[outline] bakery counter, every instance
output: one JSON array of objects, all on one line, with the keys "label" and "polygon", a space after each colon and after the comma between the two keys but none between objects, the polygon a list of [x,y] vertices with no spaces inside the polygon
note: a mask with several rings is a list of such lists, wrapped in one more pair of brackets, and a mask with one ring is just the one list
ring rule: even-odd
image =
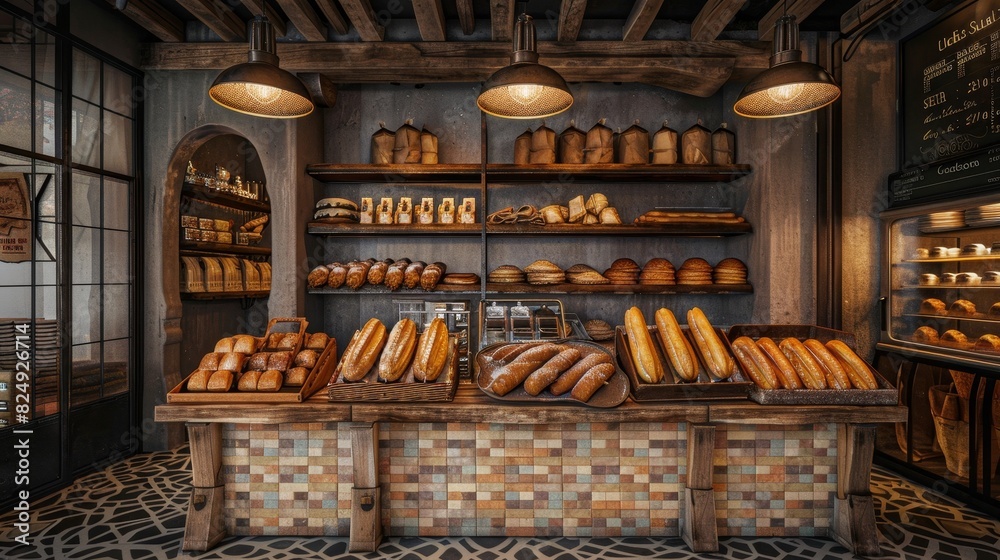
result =
[{"label": "bakery counter", "polygon": [[860,555],[878,555],[878,536],[868,487],[876,423],[904,421],[905,407],[765,406],[746,401],[661,403],[627,401],[619,407],[603,409],[563,404],[519,404],[494,400],[463,381],[452,403],[329,403],[324,391],[300,404],[165,404],[156,408],[157,421],[187,423],[191,446],[193,487],[183,545],[184,550],[208,550],[227,535],[323,535],[349,537],[351,551],[376,551],[385,527],[396,536],[682,536],[695,552],[717,551],[719,536],[831,536]]}]

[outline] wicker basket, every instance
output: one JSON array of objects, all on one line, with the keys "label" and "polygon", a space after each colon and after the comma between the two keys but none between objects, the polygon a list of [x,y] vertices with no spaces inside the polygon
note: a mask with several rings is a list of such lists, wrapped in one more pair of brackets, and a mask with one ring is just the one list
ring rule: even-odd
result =
[{"label": "wicker basket", "polygon": [[[970,458],[969,445],[968,399],[963,398],[949,386],[933,386],[930,390],[931,411],[934,419],[937,440],[945,457],[947,469],[954,474],[964,478],[969,477]],[[1000,441],[998,441],[998,430],[994,427],[992,434],[991,464],[983,476],[992,477],[996,470],[1000,453]],[[983,450],[977,445],[976,459],[981,465],[983,460]],[[995,412],[997,407],[994,401]]]}]

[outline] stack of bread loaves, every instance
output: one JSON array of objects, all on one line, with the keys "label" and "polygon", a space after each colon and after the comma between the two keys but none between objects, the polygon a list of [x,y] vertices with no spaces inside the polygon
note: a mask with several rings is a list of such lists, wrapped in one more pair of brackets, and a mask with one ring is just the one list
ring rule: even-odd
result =
[{"label": "stack of bread loaves", "polygon": [[612,263],[611,267],[604,272],[604,276],[610,280],[611,284],[620,285],[632,285],[638,283],[640,272],[640,267],[636,262],[628,258],[619,258]]},{"label": "stack of bread loaves", "polygon": [[550,261],[544,260],[537,260],[529,265],[524,269],[526,273],[528,283],[534,285],[550,285],[563,283],[566,279],[566,274],[562,269]]},{"label": "stack of bread loaves", "polygon": [[566,278],[569,283],[584,285],[600,285],[610,283],[610,280],[595,269],[585,264],[575,264],[566,270]]},{"label": "stack of bread loaves", "polygon": [[697,258],[690,258],[683,262],[680,268],[676,273],[677,281],[678,285],[712,285],[712,279],[713,267],[705,259]]},{"label": "stack of bread loaves", "polygon": [[489,273],[487,281],[493,283],[522,283],[526,282],[526,275],[521,269],[513,265],[502,265]]},{"label": "stack of bread loaves", "polygon": [[734,258],[726,258],[719,262],[715,267],[713,273],[713,279],[716,284],[747,284],[747,267],[741,260]]},{"label": "stack of bread loaves", "polygon": [[653,258],[648,261],[643,268],[639,276],[639,284],[644,285],[651,285],[668,286],[676,284],[675,269],[673,265],[669,260],[662,258]]}]

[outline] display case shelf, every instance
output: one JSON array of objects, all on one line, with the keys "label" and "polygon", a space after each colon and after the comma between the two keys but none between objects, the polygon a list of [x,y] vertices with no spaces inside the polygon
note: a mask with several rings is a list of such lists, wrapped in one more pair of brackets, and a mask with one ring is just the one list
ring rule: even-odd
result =
[{"label": "display case shelf", "polygon": [[233,299],[257,299],[269,297],[269,290],[261,291],[220,292],[180,292],[181,299],[194,300],[210,300]]},{"label": "display case shelf", "polygon": [[185,182],[182,188],[182,195],[186,196],[190,199],[225,206],[234,209],[255,212],[270,213],[271,207],[269,202],[250,199],[215,190],[209,188],[204,186]]},{"label": "display case shelf", "polygon": [[921,264],[932,263],[959,262],[978,261],[989,261],[993,260],[1000,261],[1000,254],[996,255],[966,256],[917,259],[904,259],[901,263],[923,263]]},{"label": "display case shelf", "polygon": [[738,294],[753,293],[753,288],[750,284],[728,285],[681,285],[665,286],[632,284],[624,285],[620,284],[588,285],[566,283],[549,285],[535,285],[524,283],[497,283],[489,282],[486,287],[488,293],[511,294],[532,294],[536,293],[559,294]]},{"label": "display case shelf", "polygon": [[936,290],[945,289],[952,290],[956,289],[967,290],[1000,290],[1000,285],[991,285],[987,286],[983,285],[951,284],[940,284],[938,285],[906,285],[892,290],[895,292],[904,292],[910,290]]},{"label": "display case shelf", "polygon": [[901,315],[905,317],[934,320],[966,321],[971,322],[1000,324],[1000,317],[990,317],[985,314],[978,314],[971,316],[923,314],[919,313],[905,313]]},{"label": "display case shelf", "polygon": [[271,254],[271,249],[267,247],[263,247],[225,243],[194,241],[181,241],[180,246],[180,252],[182,256],[231,255],[268,256]]},{"label": "display case shelf", "polygon": [[439,293],[458,294],[479,294],[480,284],[467,285],[439,284],[432,291],[426,291],[419,287],[410,289],[403,288],[393,291],[382,285],[376,285],[366,284],[357,289],[352,289],[345,286],[337,288],[308,288],[308,294],[325,295],[356,295],[381,294],[401,296],[408,295],[423,295]]}]

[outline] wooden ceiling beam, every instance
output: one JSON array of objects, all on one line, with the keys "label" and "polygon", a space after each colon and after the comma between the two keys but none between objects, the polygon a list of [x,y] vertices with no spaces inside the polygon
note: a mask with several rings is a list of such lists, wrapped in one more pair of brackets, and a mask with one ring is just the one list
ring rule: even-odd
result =
[{"label": "wooden ceiling beam", "polygon": [[331,25],[335,33],[342,35],[346,35],[349,31],[349,24],[341,13],[334,0],[316,0],[317,5],[329,24]]},{"label": "wooden ceiling beam", "polygon": [[[552,42],[538,43],[542,63],[556,70],[570,82],[632,82],[649,84],[704,97],[713,95],[727,80],[736,75],[754,74],[768,67],[768,45],[757,42],[721,41],[698,43],[687,41],[664,40],[629,43],[614,41],[583,41],[569,45]],[[336,83],[383,83],[480,82],[508,63],[509,46],[494,42],[451,42],[287,43],[277,45],[283,68],[295,72],[320,72]],[[148,70],[222,69],[243,60],[247,54],[242,46],[199,43],[175,44],[150,44],[143,67]]]},{"label": "wooden ceiling beam", "polygon": [[560,4],[560,8],[557,27],[557,41],[561,43],[572,43],[576,41],[579,34],[587,4],[587,0],[562,0]]},{"label": "wooden ceiling beam", "polygon": [[179,4],[218,35],[225,41],[232,42],[236,41],[245,42],[247,37],[246,32],[246,23],[238,17],[236,13],[223,2],[212,0],[176,0]]},{"label": "wooden ceiling beam", "polygon": [[[264,7],[264,13],[274,29],[276,36],[285,36],[287,32],[287,27],[286,22],[270,4],[265,2]],[[241,0],[242,4],[255,16],[259,14],[261,5],[260,0]]]},{"label": "wooden ceiling beam", "polygon": [[514,0],[490,0],[490,12],[492,31],[492,41],[511,41],[512,37],[515,18],[515,4]]},{"label": "wooden ceiling beam", "polygon": [[327,36],[326,28],[318,14],[312,7],[307,0],[277,0],[280,6],[302,36],[308,41],[327,41]]},{"label": "wooden ceiling beam", "polygon": [[[150,32],[162,41],[167,42],[183,42],[185,38],[185,25],[181,20],[162,7],[154,0],[130,0],[123,11],[125,15]],[[109,0],[110,4],[115,5],[115,0]]]},{"label": "wooden ceiling beam", "polygon": [[443,11],[442,0],[412,0],[413,9],[421,37],[424,41],[445,41],[445,20]]},{"label": "wooden ceiling beam", "polygon": [[709,0],[692,22],[690,34],[691,40],[700,42],[715,40],[732,20],[740,9],[746,2],[746,0]]},{"label": "wooden ceiling beam", "polygon": [[475,19],[473,7],[473,0],[456,0],[456,7],[463,34],[470,35],[474,32],[475,26]]},{"label": "wooden ceiling beam", "polygon": [[626,21],[623,31],[623,41],[642,41],[652,24],[663,3],[663,0],[636,0],[632,10]]},{"label": "wooden ceiling beam", "polygon": [[369,41],[373,42],[382,41],[384,37],[384,28],[378,21],[369,0],[340,0],[341,5],[357,32],[362,41]]},{"label": "wooden ceiling beam", "polygon": [[[785,5],[783,1],[778,1],[761,20],[758,27],[758,39],[769,42],[773,40],[773,29],[777,21],[785,12]],[[820,6],[824,0],[791,0],[787,5],[787,14],[795,16],[796,22],[800,24]]]}]

